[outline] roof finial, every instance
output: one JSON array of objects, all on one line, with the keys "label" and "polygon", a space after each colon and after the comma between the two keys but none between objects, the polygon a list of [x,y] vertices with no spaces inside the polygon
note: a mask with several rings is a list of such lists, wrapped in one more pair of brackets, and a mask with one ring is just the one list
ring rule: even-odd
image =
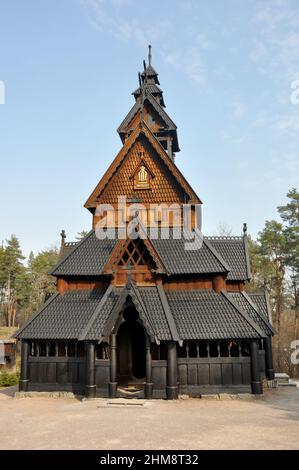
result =
[{"label": "roof finial", "polygon": [[65,230],[61,230],[60,235],[61,239],[60,246],[62,250],[65,245],[65,243],[66,235]]},{"label": "roof finial", "polygon": [[246,236],[247,236],[247,223],[243,223],[243,235]]},{"label": "roof finial", "polygon": [[148,45],[148,62],[149,66],[151,65],[151,61],[152,57],[151,50],[152,46],[150,45]]}]

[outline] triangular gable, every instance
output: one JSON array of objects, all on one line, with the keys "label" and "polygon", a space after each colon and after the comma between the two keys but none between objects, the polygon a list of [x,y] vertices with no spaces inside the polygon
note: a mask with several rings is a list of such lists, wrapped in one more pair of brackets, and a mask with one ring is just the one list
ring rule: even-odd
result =
[{"label": "triangular gable", "polygon": [[145,102],[148,101],[163,121],[169,130],[176,130],[177,128],[176,124],[174,123],[163,108],[157,101],[151,93],[147,93],[145,100]]},{"label": "triangular gable", "polygon": [[189,198],[191,203],[201,203],[201,202],[197,195],[186,180],[174,163],[169,157],[167,153],[163,147],[152,133],[146,124],[143,121],[132,133],[126,141],[124,145],[88,199],[85,204],[85,207],[89,209],[94,209],[100,202],[101,195],[111,180],[140,135],[144,136],[149,144],[155,151],[171,174],[179,184],[180,188],[186,193]]},{"label": "triangular gable", "polygon": [[[102,332],[103,337],[110,335],[117,322],[119,315],[123,308],[126,302],[128,296],[130,296],[139,314],[141,320],[145,328],[151,339],[151,341],[156,341],[159,345],[159,339],[156,337],[154,329],[147,314],[144,306],[141,300],[137,294],[132,282],[131,281],[130,286],[126,286],[121,290],[117,289],[119,293],[118,295],[118,299],[107,320]],[[88,332],[86,332],[84,336],[88,336]]]},{"label": "triangular gable", "polygon": [[145,104],[149,105],[152,110],[168,130],[173,131],[177,131],[177,126],[168,115],[162,106],[157,101],[151,93],[147,91],[143,106],[141,103],[136,102],[131,109],[118,128],[117,131],[120,135],[126,134],[131,127],[135,128],[131,125],[134,120],[134,125],[136,120],[136,115],[141,112],[142,109]]},{"label": "triangular gable", "polygon": [[112,273],[113,269],[116,265],[124,267],[129,264],[136,265],[146,265],[150,266],[153,262],[155,266],[153,268],[158,273],[166,273],[167,271],[161,259],[153,245],[150,239],[147,238],[134,240],[128,238],[125,240],[119,240],[111,254],[109,259],[103,269],[104,273],[108,274]]}]

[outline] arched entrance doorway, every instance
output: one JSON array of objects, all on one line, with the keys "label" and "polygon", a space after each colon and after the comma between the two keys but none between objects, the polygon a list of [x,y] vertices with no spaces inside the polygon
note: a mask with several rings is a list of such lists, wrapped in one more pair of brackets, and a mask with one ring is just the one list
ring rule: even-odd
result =
[{"label": "arched entrance doorway", "polygon": [[117,346],[118,357],[117,366],[117,380],[120,385],[128,385],[128,383],[143,382],[146,374],[145,367],[145,333],[141,324],[138,320],[139,314],[134,306],[129,306],[124,310],[123,315],[125,321],[119,326],[117,334]]}]

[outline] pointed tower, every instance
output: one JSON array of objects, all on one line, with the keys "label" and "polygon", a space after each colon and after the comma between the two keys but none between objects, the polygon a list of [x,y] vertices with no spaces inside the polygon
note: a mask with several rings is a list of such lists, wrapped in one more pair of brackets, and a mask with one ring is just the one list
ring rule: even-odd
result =
[{"label": "pointed tower", "polygon": [[118,131],[123,143],[138,124],[138,120],[142,119],[153,133],[166,151],[171,159],[175,160],[175,153],[180,151],[177,134],[177,127],[165,111],[165,105],[163,96],[163,92],[159,86],[158,74],[152,65],[152,60],[151,47],[149,45],[148,62],[147,66],[144,60],[144,69],[142,73],[138,75],[139,79],[139,87],[133,93],[136,102],[127,115],[119,127]]},{"label": "pointed tower", "polygon": [[[126,200],[126,208],[122,213],[122,220],[119,220],[119,210],[116,215],[117,220],[113,220],[117,225],[128,222],[130,215],[128,208],[134,201],[142,204],[146,211],[147,225],[152,225],[154,220],[162,223],[162,215],[153,215],[150,208],[151,204],[166,205],[177,204],[181,209],[180,224],[182,224],[183,204],[190,203],[192,216],[191,216],[193,227],[196,223],[195,210],[195,204],[200,205],[201,201],[174,163],[175,152],[179,151],[177,128],[166,112],[162,91],[159,87],[158,74],[152,65],[151,48],[149,45],[148,64],[144,63],[144,71],[139,74],[139,88],[133,92],[135,103],[119,127],[118,132],[124,145],[86,202],[84,206],[92,212],[94,229],[101,218],[95,209],[102,204],[109,204],[116,210],[120,196]],[[170,212],[167,222],[170,226],[179,224],[173,222],[173,216]]]}]

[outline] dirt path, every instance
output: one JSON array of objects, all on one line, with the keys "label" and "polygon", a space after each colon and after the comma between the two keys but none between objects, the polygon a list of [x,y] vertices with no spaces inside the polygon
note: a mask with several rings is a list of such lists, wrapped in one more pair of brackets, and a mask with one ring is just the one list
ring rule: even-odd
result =
[{"label": "dirt path", "polygon": [[265,400],[210,400],[190,399],[173,402],[158,400],[147,402],[140,401],[136,405],[128,399],[128,404],[107,404],[108,400],[100,399],[89,401],[80,401],[75,399],[35,398],[15,399],[0,391],[0,420],[2,433],[0,443],[0,449],[193,449],[299,449],[299,388],[286,388],[268,392]]}]

